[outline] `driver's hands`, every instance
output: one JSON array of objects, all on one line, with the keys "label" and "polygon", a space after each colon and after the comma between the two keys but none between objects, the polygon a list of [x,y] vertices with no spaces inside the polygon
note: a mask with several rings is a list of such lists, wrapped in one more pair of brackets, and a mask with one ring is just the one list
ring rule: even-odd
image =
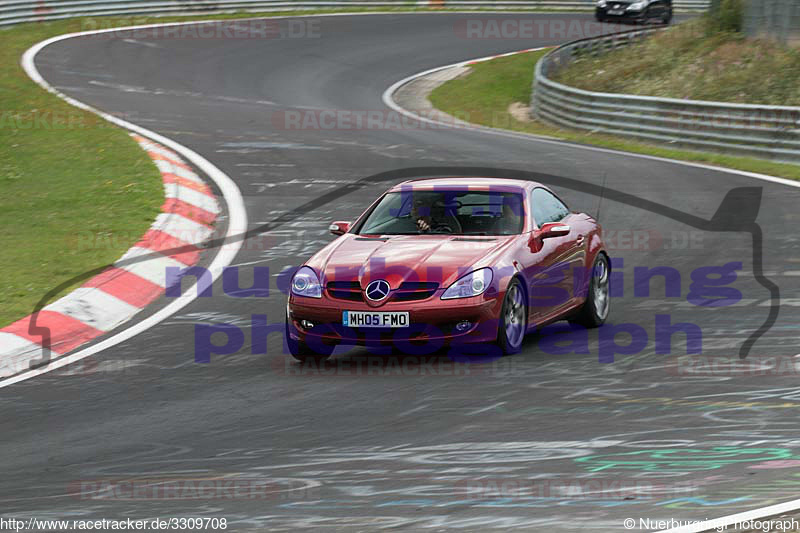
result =
[{"label": "driver's hands", "polygon": [[430,224],[421,218],[416,220],[418,221],[416,222],[417,226],[420,231],[429,231],[431,228]]}]

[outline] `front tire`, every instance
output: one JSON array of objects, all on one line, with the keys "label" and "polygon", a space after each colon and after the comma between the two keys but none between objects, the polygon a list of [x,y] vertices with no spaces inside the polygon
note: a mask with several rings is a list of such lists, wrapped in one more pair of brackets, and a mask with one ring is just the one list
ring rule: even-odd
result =
[{"label": "front tire", "polygon": [[608,315],[610,306],[609,293],[609,275],[610,271],[608,259],[605,254],[601,252],[596,257],[591,273],[591,278],[585,302],[578,313],[569,322],[574,324],[578,324],[587,328],[595,328],[600,326],[605,322]]},{"label": "front tire", "polygon": [[285,324],[285,329],[286,341],[290,354],[298,361],[302,363],[312,362],[315,363],[321,363],[327,360],[330,356],[333,350],[333,346],[322,346],[315,350],[302,341],[293,339],[289,333],[289,322],[287,316]]},{"label": "front tire", "polygon": [[525,335],[527,327],[527,307],[521,283],[517,278],[513,278],[507,288],[500,314],[497,342],[505,355],[518,353],[521,349],[522,341]]}]

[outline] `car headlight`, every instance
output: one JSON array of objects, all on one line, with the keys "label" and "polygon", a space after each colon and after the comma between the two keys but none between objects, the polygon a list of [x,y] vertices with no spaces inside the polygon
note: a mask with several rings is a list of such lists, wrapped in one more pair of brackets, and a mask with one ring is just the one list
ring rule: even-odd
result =
[{"label": "car headlight", "polygon": [[313,269],[305,265],[299,269],[292,278],[291,287],[292,293],[298,296],[317,298],[321,298],[322,292],[322,288],[319,279]]},{"label": "car headlight", "polygon": [[607,4],[606,0],[597,0],[597,4],[596,2],[597,7],[604,8],[605,8]]},{"label": "car headlight", "polygon": [[447,288],[441,299],[450,299],[471,297],[481,295],[487,288],[492,280],[492,272],[491,268],[483,268],[474,271],[460,278]]},{"label": "car headlight", "polygon": [[635,2],[629,5],[628,10],[636,10],[636,11],[640,10],[644,8],[647,2],[641,1],[638,2]]}]

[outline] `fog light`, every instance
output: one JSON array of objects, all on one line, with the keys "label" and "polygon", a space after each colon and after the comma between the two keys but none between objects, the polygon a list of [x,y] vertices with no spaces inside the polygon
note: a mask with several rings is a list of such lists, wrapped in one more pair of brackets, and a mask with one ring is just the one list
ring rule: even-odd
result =
[{"label": "fog light", "polygon": [[301,320],[300,323],[303,328],[307,329],[311,329],[314,327],[314,323],[310,321],[306,320]]},{"label": "fog light", "polygon": [[470,321],[465,320],[460,322],[456,325],[456,330],[459,332],[463,332],[468,330],[471,326],[472,325]]}]

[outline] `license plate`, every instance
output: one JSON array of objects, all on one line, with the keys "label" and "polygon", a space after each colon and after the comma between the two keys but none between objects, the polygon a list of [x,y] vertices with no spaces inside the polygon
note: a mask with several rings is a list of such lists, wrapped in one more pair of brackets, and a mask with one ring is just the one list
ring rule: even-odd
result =
[{"label": "license plate", "polygon": [[351,327],[373,327],[390,328],[409,327],[409,312],[379,312],[343,311],[342,322],[344,326]]},{"label": "license plate", "polygon": [[610,15],[622,15],[624,12],[624,10],[609,10],[608,13]]}]

